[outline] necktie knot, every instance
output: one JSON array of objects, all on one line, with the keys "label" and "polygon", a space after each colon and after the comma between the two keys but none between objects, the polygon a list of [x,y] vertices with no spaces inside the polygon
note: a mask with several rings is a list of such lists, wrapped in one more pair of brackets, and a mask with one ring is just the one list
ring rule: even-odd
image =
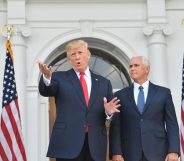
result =
[{"label": "necktie knot", "polygon": [[144,88],[141,86],[139,86],[139,90],[142,91],[143,91]]},{"label": "necktie knot", "polygon": [[80,72],[80,76],[84,76],[86,74],[84,72]]}]

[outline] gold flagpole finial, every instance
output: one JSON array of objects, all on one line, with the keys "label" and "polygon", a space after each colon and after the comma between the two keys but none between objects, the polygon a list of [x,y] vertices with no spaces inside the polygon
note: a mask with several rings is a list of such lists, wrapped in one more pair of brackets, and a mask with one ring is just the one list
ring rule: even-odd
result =
[{"label": "gold flagpole finial", "polygon": [[7,36],[7,39],[10,40],[12,33],[16,33],[16,31],[17,31],[15,26],[11,25],[4,25],[1,29],[2,34]]}]

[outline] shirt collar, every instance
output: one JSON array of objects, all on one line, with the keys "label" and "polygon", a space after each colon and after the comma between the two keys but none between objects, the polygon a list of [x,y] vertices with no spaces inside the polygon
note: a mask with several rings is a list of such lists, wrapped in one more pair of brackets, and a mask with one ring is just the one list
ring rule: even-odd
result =
[{"label": "shirt collar", "polygon": [[148,80],[141,85],[135,82],[134,83],[134,89],[137,89],[138,90],[140,85],[141,87],[142,85],[143,89],[148,89],[149,84],[149,80]]},{"label": "shirt collar", "polygon": [[[89,77],[90,75],[90,71],[88,66],[87,68],[84,72],[86,77]],[[78,77],[80,77],[80,72],[75,71]]]}]

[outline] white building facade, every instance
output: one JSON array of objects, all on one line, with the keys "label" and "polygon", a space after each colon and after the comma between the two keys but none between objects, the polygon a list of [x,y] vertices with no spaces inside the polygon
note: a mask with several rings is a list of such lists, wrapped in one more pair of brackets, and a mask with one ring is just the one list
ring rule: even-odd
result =
[{"label": "white building facade", "polygon": [[[75,39],[83,39],[87,41],[92,51],[96,52],[94,62],[103,61],[112,67],[108,70],[116,69],[121,72],[121,78],[114,77],[114,75],[107,74],[106,77],[112,80],[114,91],[132,82],[128,76],[128,61],[132,56],[141,55],[148,57],[151,64],[150,80],[154,83],[165,86],[171,89],[179,123],[180,125],[180,111],[182,78],[182,71],[184,48],[184,25],[181,24],[184,17],[184,0],[78,0],[77,2],[74,0],[0,0],[0,28],[7,24],[13,24],[17,29],[17,33],[12,35],[11,40],[14,57],[16,79],[23,130],[26,150],[28,161],[47,161],[46,155],[49,139],[49,104],[48,99],[40,96],[38,90],[38,83],[40,76],[40,72],[38,68],[37,61],[42,61],[49,65],[61,64],[65,59],[65,54],[64,45],[69,41]],[[4,71],[5,55],[6,51],[5,46],[7,38],[5,34],[0,33],[0,96],[2,96],[3,75]],[[101,73],[105,70],[104,66],[97,63],[91,63],[97,72]],[[63,69],[67,68],[68,64],[63,64]],[[122,84],[116,86],[121,79]],[[2,104],[1,98],[0,103]]]}]

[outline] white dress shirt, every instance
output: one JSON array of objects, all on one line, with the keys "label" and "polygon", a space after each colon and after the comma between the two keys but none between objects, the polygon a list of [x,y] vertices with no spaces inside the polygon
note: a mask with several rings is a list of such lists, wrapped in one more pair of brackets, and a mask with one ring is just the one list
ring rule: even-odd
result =
[{"label": "white dress shirt", "polygon": [[135,82],[134,83],[134,99],[137,106],[137,101],[139,92],[140,90],[139,91],[139,86],[142,86],[143,88],[144,93],[144,97],[145,101],[144,99],[145,103],[147,98],[149,85],[149,80],[148,80],[141,85]]},{"label": "white dress shirt", "polygon": [[[90,99],[91,89],[92,84],[91,81],[92,83],[91,78],[91,74],[89,68],[89,66],[84,72],[84,78],[86,82],[88,90],[88,95]],[[77,75],[79,80],[80,80],[80,72],[77,72],[75,71]]]}]

